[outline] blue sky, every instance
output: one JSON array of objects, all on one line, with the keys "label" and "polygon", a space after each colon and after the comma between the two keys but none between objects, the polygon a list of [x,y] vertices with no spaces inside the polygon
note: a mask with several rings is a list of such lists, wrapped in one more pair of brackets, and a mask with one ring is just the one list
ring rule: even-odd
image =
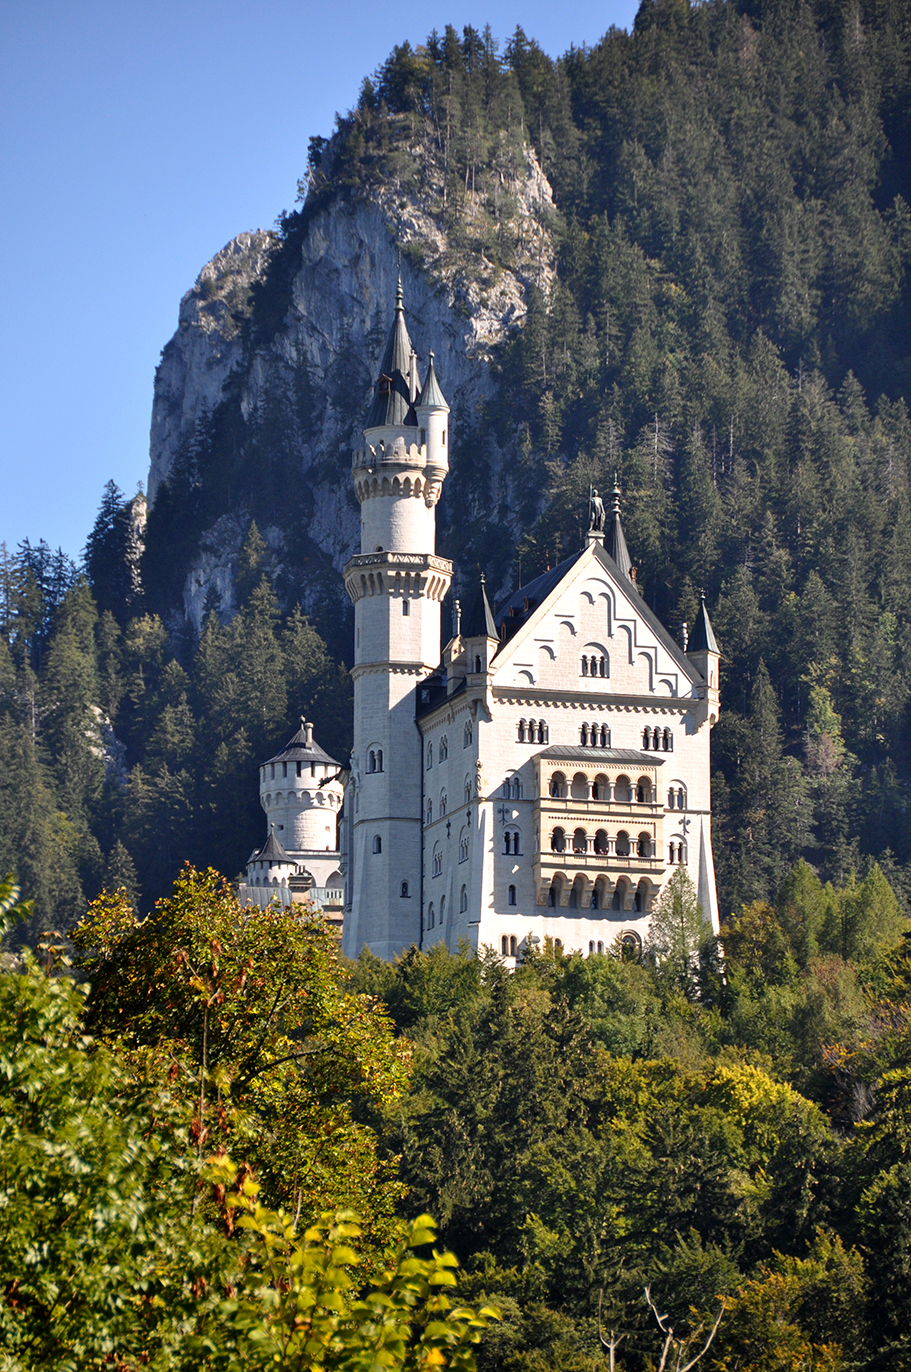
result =
[{"label": "blue sky", "polygon": [[129,494],[146,479],[153,376],[160,351],[176,327],[179,301],[207,260],[238,232],[271,226],[279,212],[293,205],[310,135],[331,133],[335,112],[351,108],[363,78],[378,66],[397,42],[421,42],[433,28],[489,25],[501,43],[520,25],[553,56],[599,39],[609,26],[631,27],[638,0],[513,3],[507,0],[402,0],[394,7],[358,0],[259,0],[0,0],[0,259],[3,263],[3,326],[0,332],[0,538],[11,548],[28,536],[78,556],[97,512],[104,483],[112,478]]}]

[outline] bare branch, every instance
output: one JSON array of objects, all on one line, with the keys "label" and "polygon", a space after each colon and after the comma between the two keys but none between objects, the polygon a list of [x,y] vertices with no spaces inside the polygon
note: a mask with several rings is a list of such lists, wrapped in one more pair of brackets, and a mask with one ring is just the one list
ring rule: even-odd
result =
[{"label": "bare branch", "polygon": [[609,1339],[605,1339],[602,1330],[602,1311],[603,1287],[599,1292],[598,1317],[598,1330],[599,1340],[602,1346],[609,1354],[609,1372],[615,1372],[615,1352],[625,1335],[616,1335],[611,1329]]},{"label": "bare branch", "polygon": [[688,1372],[705,1354],[708,1350],[714,1338],[726,1309],[726,1298],[720,1297],[720,1310],[706,1342],[704,1346],[698,1354],[689,1362],[683,1367],[678,1370],[678,1372]]}]

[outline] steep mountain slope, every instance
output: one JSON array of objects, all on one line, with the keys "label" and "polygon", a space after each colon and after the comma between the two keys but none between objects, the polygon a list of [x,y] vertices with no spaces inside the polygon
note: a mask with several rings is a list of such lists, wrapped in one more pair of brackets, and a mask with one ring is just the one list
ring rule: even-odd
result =
[{"label": "steep mountain slope", "polygon": [[[180,608],[198,631],[207,594],[217,590],[223,613],[232,612],[237,558],[251,519],[255,519],[270,551],[269,567],[285,598],[300,599],[306,610],[329,621],[344,609],[339,570],[356,546],[359,513],[349,483],[350,454],[363,424],[379,348],[389,320],[398,272],[403,276],[410,326],[425,365],[430,348],[459,423],[455,438],[455,489],[441,510],[443,528],[486,509],[490,491],[515,532],[520,496],[509,464],[495,447],[484,464],[483,496],[471,484],[468,463],[459,461],[476,416],[495,394],[494,358],[503,342],[525,319],[529,289],[549,290],[554,277],[555,249],[547,223],[553,214],[551,191],[530,148],[520,145],[499,193],[511,201],[516,251],[508,271],[454,244],[442,223],[440,188],[433,181],[434,159],[422,143],[413,152],[425,160],[425,192],[405,202],[395,182],[382,182],[366,196],[324,196],[286,223],[284,233],[241,234],[207,265],[181,305],[179,329],[164,350],[155,385],[149,494],[153,506],[151,584],[166,613]],[[176,566],[168,554],[166,576],[157,575],[156,536],[171,551],[175,533],[182,553]],[[468,195],[463,222],[468,223],[483,197]]]}]

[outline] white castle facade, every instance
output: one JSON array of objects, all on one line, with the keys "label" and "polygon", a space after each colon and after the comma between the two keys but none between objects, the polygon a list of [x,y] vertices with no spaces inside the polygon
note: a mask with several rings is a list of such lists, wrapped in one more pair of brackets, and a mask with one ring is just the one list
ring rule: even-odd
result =
[{"label": "white castle facade", "polygon": [[718,651],[704,601],[685,652],[657,620],[638,591],[621,524],[618,490],[608,515],[596,498],[586,547],[515,593],[494,617],[481,579],[441,655],[441,611],[452,580],[453,565],[435,552],[435,507],[448,471],[449,411],[435,374],[432,355],[421,387],[400,292],[361,447],[353,455],[353,480],[361,511],[361,549],[343,569],[355,616],[354,744],[342,823],[342,868],[345,873],[344,951],[354,958],[364,946],[391,960],[410,945],[490,946],[510,961],[548,938],[568,951],[598,952],[621,940],[639,947],[661,888],[680,863],[687,868],[708,918],[718,927],[710,822],[710,731],[718,716]]}]

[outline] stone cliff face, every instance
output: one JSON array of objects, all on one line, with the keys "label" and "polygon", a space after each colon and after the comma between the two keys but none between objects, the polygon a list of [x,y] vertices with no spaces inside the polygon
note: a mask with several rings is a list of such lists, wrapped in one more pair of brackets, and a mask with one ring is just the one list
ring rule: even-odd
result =
[{"label": "stone cliff face", "polygon": [[273,579],[288,602],[298,599],[318,618],[343,607],[339,569],[357,547],[359,520],[349,478],[350,450],[359,436],[401,269],[409,326],[424,372],[430,348],[452,412],[453,476],[440,510],[441,551],[450,553],[466,540],[466,520],[504,524],[509,542],[515,505],[510,452],[471,453],[471,434],[480,408],[495,397],[497,352],[524,318],[533,286],[547,294],[554,276],[551,189],[529,151],[510,184],[512,248],[510,271],[454,247],[443,230],[435,187],[403,203],[395,186],[373,187],[370,197],[325,200],[283,237],[273,232],[242,233],[211,260],[180,304],[179,328],[166,347],[155,379],[149,484],[152,519],[166,483],[173,507],[192,498],[200,512],[195,533],[174,542],[186,620],[199,628],[207,595],[217,590],[223,614],[233,609],[233,568],[252,517],[268,543]]}]

